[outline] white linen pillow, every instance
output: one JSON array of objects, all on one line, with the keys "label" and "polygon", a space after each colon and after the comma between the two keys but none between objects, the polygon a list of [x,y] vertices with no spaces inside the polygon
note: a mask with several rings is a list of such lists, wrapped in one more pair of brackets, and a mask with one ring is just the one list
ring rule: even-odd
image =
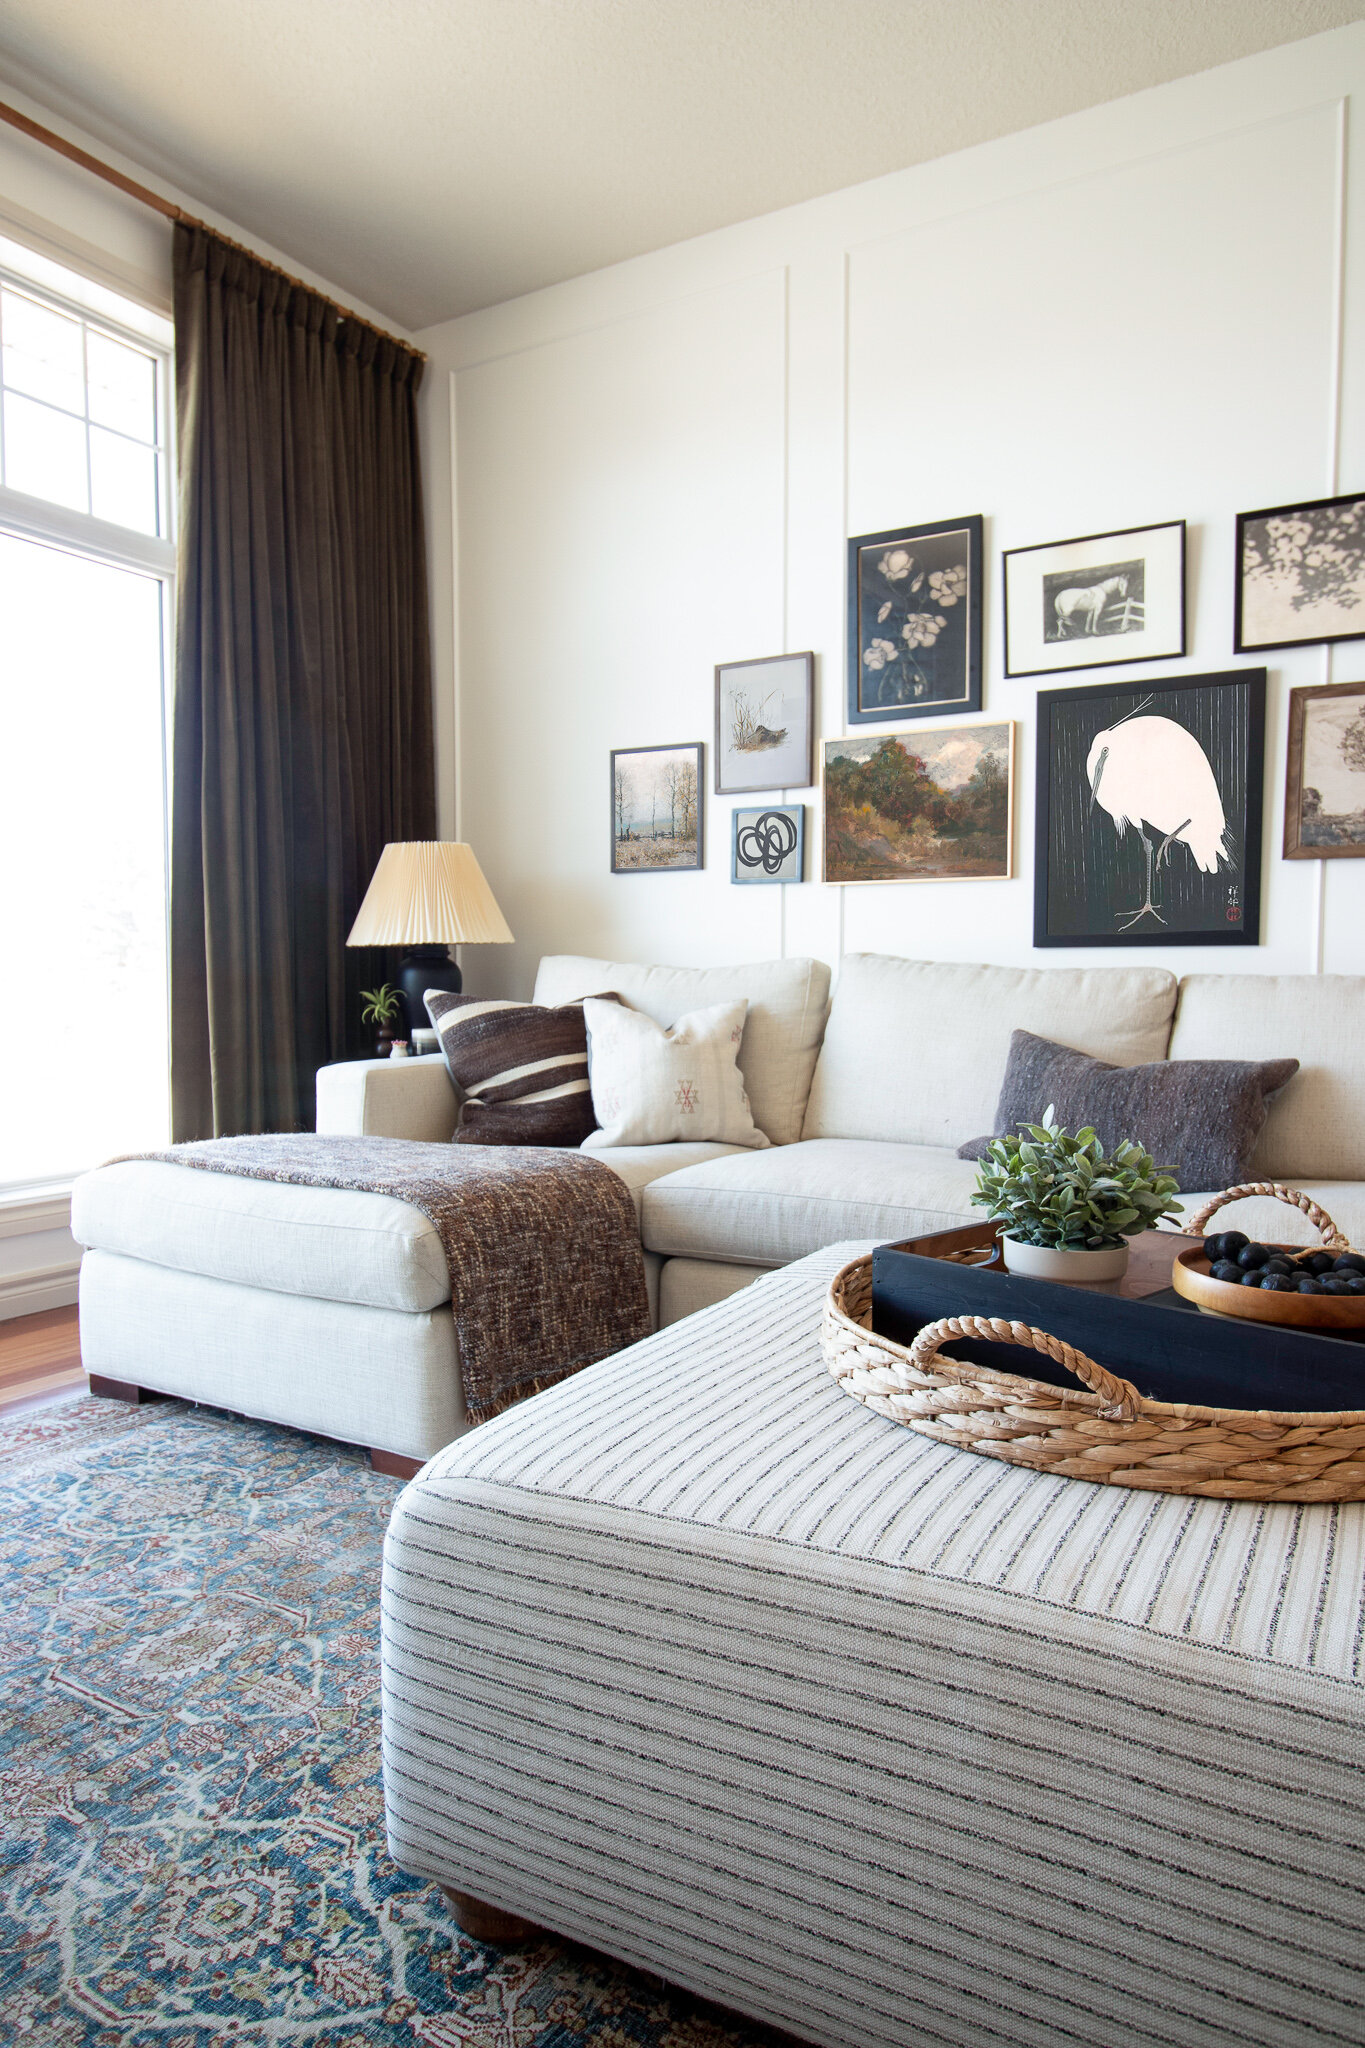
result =
[{"label": "white linen pillow", "polygon": [[649,1017],[616,1002],[587,998],[583,1005],[589,1048],[589,1072],[594,1110],[600,1128],[583,1141],[584,1150],[685,1140],[715,1142],[758,1148],[769,1146],[770,1139],[755,1125],[737,1061],[747,1010],[747,998],[686,1013],[667,1031]]}]

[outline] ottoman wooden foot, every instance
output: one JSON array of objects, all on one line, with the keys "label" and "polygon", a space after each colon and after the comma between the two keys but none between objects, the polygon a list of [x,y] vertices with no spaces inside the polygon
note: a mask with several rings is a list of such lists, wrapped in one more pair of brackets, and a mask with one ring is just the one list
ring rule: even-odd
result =
[{"label": "ottoman wooden foot", "polygon": [[508,1947],[523,1946],[542,1938],[544,1931],[530,1921],[487,1904],[470,1895],[442,1886],[441,1890],[460,1928],[472,1938],[491,1945]]},{"label": "ottoman wooden foot", "polygon": [[95,1396],[138,1404],[166,1399],[170,1397],[136,1384],[92,1374],[87,1374],[90,1393]]},{"label": "ottoman wooden foot", "polygon": [[407,1480],[413,1478],[423,1467],[424,1461],[380,1449],[368,1448],[367,1455],[371,1469],[378,1473]]}]

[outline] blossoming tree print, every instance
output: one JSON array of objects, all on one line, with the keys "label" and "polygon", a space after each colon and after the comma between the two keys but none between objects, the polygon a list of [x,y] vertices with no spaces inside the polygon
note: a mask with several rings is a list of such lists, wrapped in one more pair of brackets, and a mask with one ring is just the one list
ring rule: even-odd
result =
[{"label": "blossoming tree print", "polygon": [[1365,637],[1365,497],[1356,494],[1239,515],[1237,525],[1238,580],[1236,598],[1235,649],[1240,652]]},{"label": "blossoming tree print", "polygon": [[978,515],[954,521],[860,536],[849,541],[848,578],[849,643],[848,664],[849,720],[855,723],[937,714],[947,709],[979,710],[981,702],[981,610],[982,518]]}]

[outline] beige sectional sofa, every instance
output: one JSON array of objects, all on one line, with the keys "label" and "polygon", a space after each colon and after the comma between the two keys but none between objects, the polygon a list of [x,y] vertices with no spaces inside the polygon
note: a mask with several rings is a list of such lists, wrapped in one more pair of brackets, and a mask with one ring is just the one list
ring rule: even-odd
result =
[{"label": "beige sectional sofa", "polygon": [[[1160,968],[1017,968],[922,962],[865,954],[845,958],[831,1004],[829,969],[808,959],[690,971],[559,955],[541,962],[534,1000],[554,1005],[611,987],[666,1026],[688,1011],[744,995],[750,1004],[739,1056],[756,1121],[772,1142],[763,1151],[708,1144],[631,1147],[597,1154],[626,1179],[636,1200],[656,1317],[665,1325],[822,1246],[845,1239],[892,1239],[968,1221],[976,1168],[955,1147],[990,1130],[1012,1029],[1020,1027],[1121,1065],[1170,1058],[1299,1058],[1302,1069],[1274,1103],[1252,1170],[1308,1189],[1356,1243],[1365,1242],[1365,979],[1196,974],[1180,981]],[[73,1232],[89,1248],[82,1272],[82,1346],[91,1372],[346,1438],[406,1457],[426,1457],[464,1428],[448,1284],[437,1234],[420,1213],[387,1197],[235,1179],[153,1162],[127,1162],[86,1176],[73,1195]],[[318,1129],[444,1141],[453,1134],[459,1102],[438,1058],[330,1066],[318,1076]],[[1265,1200],[1226,1215],[1254,1233],[1307,1236],[1302,1217]]]},{"label": "beige sectional sofa", "polygon": [[[1298,1057],[1301,1071],[1275,1101],[1252,1164],[1254,1176],[1303,1186],[1331,1212],[1355,1243],[1365,1238],[1365,978],[1174,975],[1158,968],[1007,968],[859,954],[845,958],[826,1014],[827,969],[809,960],[710,970],[651,968],[577,956],[551,956],[542,961],[533,1000],[554,1005],[610,985],[666,1026],[689,1009],[748,993],[752,1010],[740,1056],[756,1120],[772,1140],[771,1149],[665,1146],[600,1152],[633,1186],[665,1324],[825,1244],[850,1237],[902,1237],[968,1221],[977,1167],[956,1157],[956,1146],[991,1129],[1011,1032],[1019,1027],[1121,1065],[1170,1059]],[[431,1121],[409,1135],[448,1136],[458,1107],[440,1060],[331,1067],[319,1079],[319,1128],[390,1132],[420,1094]],[[1291,1238],[1310,1234],[1300,1218],[1268,1200],[1228,1210],[1229,1224]],[[1190,1190],[1190,1207],[1214,1190]]]}]

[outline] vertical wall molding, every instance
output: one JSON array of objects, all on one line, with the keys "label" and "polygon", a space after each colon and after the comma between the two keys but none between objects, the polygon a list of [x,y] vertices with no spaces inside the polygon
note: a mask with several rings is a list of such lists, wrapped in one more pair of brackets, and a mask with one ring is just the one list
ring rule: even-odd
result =
[{"label": "vertical wall molding", "polygon": [[[1334,239],[1335,252],[1332,321],[1332,355],[1329,373],[1326,496],[1340,494],[1347,244],[1346,240],[1349,102],[1344,96],[1336,101],[1336,173]],[[1325,970],[1327,930],[1327,860],[1317,861],[1311,929],[1311,972],[1321,976]],[[1334,680],[1334,648],[1328,644],[1322,648],[1322,682],[1328,685]]]}]

